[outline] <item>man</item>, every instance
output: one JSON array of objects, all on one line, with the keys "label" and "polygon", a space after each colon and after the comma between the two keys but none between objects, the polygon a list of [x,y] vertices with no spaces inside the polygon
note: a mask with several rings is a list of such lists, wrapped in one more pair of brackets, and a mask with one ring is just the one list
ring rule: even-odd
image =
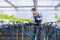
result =
[{"label": "man", "polygon": [[37,40],[40,40],[41,28],[42,16],[42,15],[37,12],[36,8],[32,8],[31,10],[33,14],[34,22],[36,23],[34,29],[34,33],[35,35],[34,35],[32,40],[35,40],[36,35],[37,32]]}]

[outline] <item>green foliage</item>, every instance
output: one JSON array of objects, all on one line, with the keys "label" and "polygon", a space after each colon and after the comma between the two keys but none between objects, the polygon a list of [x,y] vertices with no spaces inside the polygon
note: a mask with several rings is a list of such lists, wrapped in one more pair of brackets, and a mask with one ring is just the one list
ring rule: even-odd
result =
[{"label": "green foliage", "polygon": [[32,22],[32,20],[28,18],[20,18],[16,17],[13,15],[9,15],[2,13],[0,13],[0,19],[8,19],[12,21],[18,21],[22,22],[27,21],[28,22]]},{"label": "green foliage", "polygon": [[3,19],[8,19],[10,17],[8,15],[1,13],[0,14],[0,18]]},{"label": "green foliage", "polygon": [[55,19],[58,20],[60,19],[60,15],[59,17],[57,13],[55,13],[54,16]]}]

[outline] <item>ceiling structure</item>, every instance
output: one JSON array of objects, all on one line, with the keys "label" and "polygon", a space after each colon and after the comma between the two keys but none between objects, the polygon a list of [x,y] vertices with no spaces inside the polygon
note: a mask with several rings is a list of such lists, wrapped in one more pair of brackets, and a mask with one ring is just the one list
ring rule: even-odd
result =
[{"label": "ceiling structure", "polygon": [[[54,6],[59,7],[60,3],[60,0],[17,0],[19,1],[15,0],[0,0],[0,6],[1,8],[4,7],[2,8],[6,7],[10,8],[11,7],[15,7],[15,6],[19,8],[20,7],[34,7],[35,3],[38,3],[37,4],[37,6],[40,7],[56,7]],[[35,1],[36,1],[37,2],[35,2]],[[2,4],[3,4],[3,5],[2,6]]]},{"label": "ceiling structure", "polygon": [[17,0],[19,1],[15,0],[0,0],[0,9],[4,8],[11,9],[19,9],[24,8],[28,8],[28,9],[33,7],[37,7],[41,9],[45,9],[54,10],[59,8],[60,6],[60,0]]}]

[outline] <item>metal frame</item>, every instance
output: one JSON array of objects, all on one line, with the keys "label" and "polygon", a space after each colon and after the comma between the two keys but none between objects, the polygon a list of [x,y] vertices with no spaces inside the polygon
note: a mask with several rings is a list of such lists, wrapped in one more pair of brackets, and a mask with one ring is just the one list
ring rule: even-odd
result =
[{"label": "metal frame", "polygon": [[0,6],[0,8],[15,8],[17,11],[18,9],[17,8],[22,8],[22,7],[26,8],[31,7],[55,7],[55,8],[59,5],[53,6],[38,6],[37,4],[37,0],[33,0],[33,2],[34,6],[16,6],[9,1],[7,0],[3,0],[12,6]]},{"label": "metal frame", "polygon": [[[15,8],[12,6],[0,6],[0,8]],[[23,8],[28,7],[35,7],[33,6],[17,6],[15,7],[20,8],[25,7]],[[56,7],[54,6],[36,6],[39,7]]]},{"label": "metal frame", "polygon": [[3,0],[6,2],[16,8],[16,6],[7,0]]},{"label": "metal frame", "polygon": [[0,6],[0,8],[15,8],[17,12],[18,9],[16,8],[21,8],[25,7],[23,8],[34,7],[55,7],[55,11],[57,8],[58,7],[60,7],[60,3],[55,6],[38,6],[37,4],[37,0],[33,0],[33,2],[34,6],[16,6],[9,1],[7,0],[3,0],[12,6]]},{"label": "metal frame", "polygon": [[60,3],[55,6],[55,10],[59,10],[56,8],[60,7]]},{"label": "metal frame", "polygon": [[[15,8],[17,12],[18,10],[18,8],[23,8],[34,7],[55,7],[55,11],[56,9],[59,5],[59,4],[55,6],[38,6],[37,4],[37,0],[33,0],[33,2],[34,6],[16,6],[7,0],[3,0],[12,6],[0,6],[0,8]],[[17,15],[18,15],[18,14],[17,13]]]},{"label": "metal frame", "polygon": [[0,6],[0,8],[16,8],[27,7],[37,7],[35,6],[40,7],[56,7],[54,6],[37,6],[37,0],[33,0],[33,2],[34,6],[16,6],[7,0],[3,0],[12,6]]},{"label": "metal frame", "polygon": [[37,8],[37,0],[33,0],[34,7]]}]

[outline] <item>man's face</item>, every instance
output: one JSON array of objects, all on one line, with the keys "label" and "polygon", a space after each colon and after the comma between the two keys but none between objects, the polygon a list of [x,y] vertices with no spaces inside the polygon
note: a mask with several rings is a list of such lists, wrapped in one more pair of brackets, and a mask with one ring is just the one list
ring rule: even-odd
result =
[{"label": "man's face", "polygon": [[32,12],[33,14],[37,14],[37,11],[33,11],[32,9]]}]

